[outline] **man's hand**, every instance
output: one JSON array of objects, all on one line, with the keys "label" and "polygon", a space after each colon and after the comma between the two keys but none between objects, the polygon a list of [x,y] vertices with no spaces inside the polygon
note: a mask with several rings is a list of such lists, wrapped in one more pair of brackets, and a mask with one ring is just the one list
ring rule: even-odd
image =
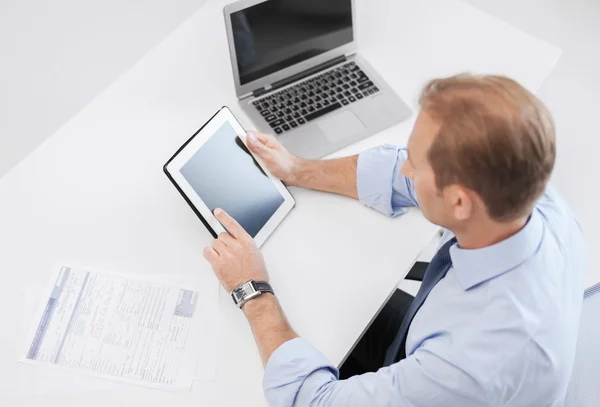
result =
[{"label": "man's hand", "polygon": [[358,193],[356,183],[356,176],[358,155],[339,159],[316,161],[306,160],[293,155],[284,148],[274,136],[256,132],[247,132],[247,144],[250,150],[261,159],[268,171],[289,186],[301,187],[339,194],[358,199]]},{"label": "man's hand", "polygon": [[251,279],[258,281],[268,281],[268,276],[263,257],[250,235],[240,226],[238,222],[221,209],[216,209],[214,212],[215,216],[230,233],[221,233],[211,246],[204,248],[204,256],[210,263],[216,275],[225,289],[230,292],[241,284]]},{"label": "man's hand", "polygon": [[274,176],[289,185],[293,185],[295,177],[302,160],[290,153],[271,135],[255,132],[247,132],[247,145],[252,152],[261,159],[269,172]]}]

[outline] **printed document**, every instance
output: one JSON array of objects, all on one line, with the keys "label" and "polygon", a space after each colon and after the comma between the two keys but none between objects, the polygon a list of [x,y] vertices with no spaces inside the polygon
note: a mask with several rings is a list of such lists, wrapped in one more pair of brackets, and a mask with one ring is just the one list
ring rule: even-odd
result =
[{"label": "printed document", "polygon": [[196,318],[200,313],[199,292],[162,283],[155,283],[113,274],[92,272],[87,270],[60,266],[54,275],[51,286],[42,306],[36,315],[23,360],[25,362],[62,368],[124,382],[169,390],[189,390],[195,377],[199,354],[206,354],[206,349],[200,349],[207,342],[202,340],[202,330],[212,328],[205,318]]}]

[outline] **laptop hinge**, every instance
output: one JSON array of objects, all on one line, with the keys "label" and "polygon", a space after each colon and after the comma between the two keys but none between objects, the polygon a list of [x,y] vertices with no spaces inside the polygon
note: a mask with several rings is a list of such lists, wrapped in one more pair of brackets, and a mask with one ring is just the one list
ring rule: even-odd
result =
[{"label": "laptop hinge", "polygon": [[345,61],[348,58],[344,55],[343,55],[323,63],[299,73],[282,80],[273,83],[269,88],[269,85],[251,92],[254,97],[258,97],[269,91],[271,91],[285,86],[289,84],[302,79],[320,71]]}]

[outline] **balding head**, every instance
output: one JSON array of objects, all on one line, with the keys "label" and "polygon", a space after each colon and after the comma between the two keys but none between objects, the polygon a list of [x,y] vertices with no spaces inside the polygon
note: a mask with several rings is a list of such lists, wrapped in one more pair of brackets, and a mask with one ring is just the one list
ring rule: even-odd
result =
[{"label": "balding head", "polygon": [[553,169],[556,154],[554,125],[550,114],[543,104],[532,94],[516,82],[505,77],[492,76],[459,75],[447,78],[433,80],[425,86],[420,99],[421,108],[438,126],[437,134],[430,146],[427,156],[434,173],[436,185],[439,191],[450,185],[462,185],[478,194],[487,207],[489,216],[496,221],[511,220],[528,214],[544,190]]}]

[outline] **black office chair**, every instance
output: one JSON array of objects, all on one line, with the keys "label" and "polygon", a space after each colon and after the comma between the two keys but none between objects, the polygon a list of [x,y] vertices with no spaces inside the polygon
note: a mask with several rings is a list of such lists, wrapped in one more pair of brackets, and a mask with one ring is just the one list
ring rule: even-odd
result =
[{"label": "black office chair", "polygon": [[582,313],[575,360],[571,379],[567,391],[567,395],[565,401],[565,407],[598,407],[600,404],[600,282],[585,291]]}]

